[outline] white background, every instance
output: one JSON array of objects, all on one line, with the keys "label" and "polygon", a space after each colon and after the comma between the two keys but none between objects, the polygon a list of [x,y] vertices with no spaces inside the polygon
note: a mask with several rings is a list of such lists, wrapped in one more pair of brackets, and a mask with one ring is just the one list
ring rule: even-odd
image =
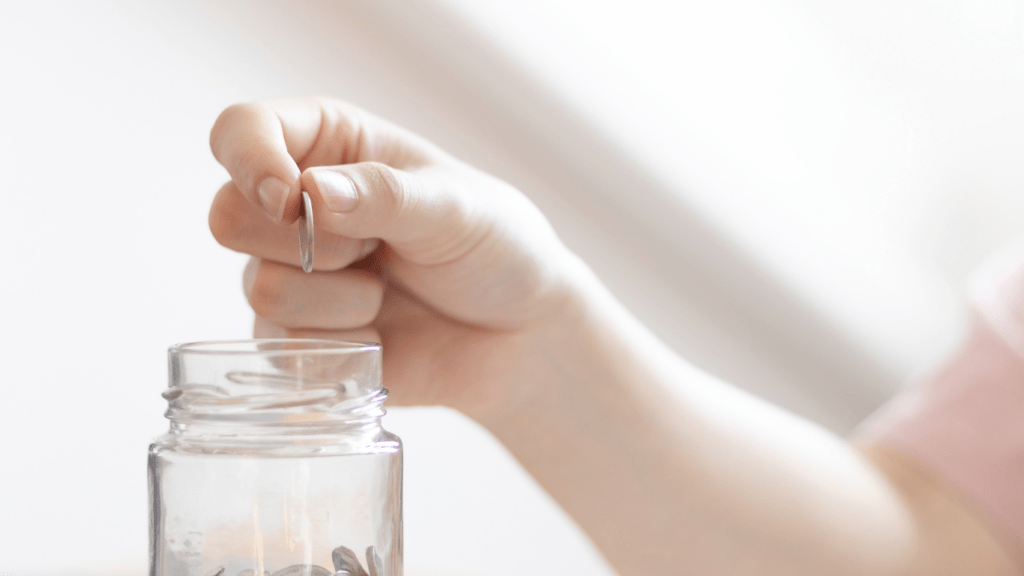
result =
[{"label": "white background", "polygon": [[[156,4],[108,0],[90,3],[44,2],[7,5],[0,21],[0,157],[5,204],[0,229],[3,387],[0,396],[0,575],[143,573],[146,553],[145,450],[161,429],[167,345],[182,341],[248,337],[252,319],[239,290],[243,257],[216,246],[205,224],[209,201],[226,176],[208,153],[207,132],[221,109],[237,101],[318,93],[346,98],[429,136],[453,152],[512,181],[542,206],[565,239],[656,332],[699,364],[839,431],[847,430],[910,376],[948,349],[963,322],[962,289],[967,273],[986,253],[1019,233],[1024,223],[1022,14],[1011,0],[871,1],[575,2],[476,3],[460,0],[379,3],[187,2]],[[406,440],[406,554],[410,574],[601,574],[610,572],[583,536],[487,434],[452,411],[426,408],[393,410],[386,424]]]}]

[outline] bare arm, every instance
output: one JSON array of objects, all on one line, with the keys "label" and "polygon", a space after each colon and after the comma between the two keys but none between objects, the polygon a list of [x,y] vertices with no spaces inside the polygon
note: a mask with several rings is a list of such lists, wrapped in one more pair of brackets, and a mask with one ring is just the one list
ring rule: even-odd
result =
[{"label": "bare arm", "polygon": [[858,449],[821,428],[745,394],[689,366],[663,346],[596,286],[583,309],[563,327],[536,341],[547,361],[535,376],[544,380],[536,396],[514,409],[483,421],[589,533],[621,574],[846,574],[855,575],[1020,574],[1000,543],[942,483],[898,453],[870,446]]},{"label": "bare arm", "polygon": [[[993,538],[942,488],[894,456],[870,449],[866,455],[826,431],[703,374],[672,353],[614,300],[581,262],[564,247],[541,214],[514,188],[464,165],[420,139],[342,102],[311,99],[233,106],[220,117],[210,137],[214,153],[233,178],[218,194],[210,214],[211,229],[222,245],[254,255],[245,277],[246,294],[257,315],[256,335],[371,339],[383,342],[385,382],[395,401],[406,404],[446,404],[472,416],[492,431],[586,531],[623,576],[813,574],[899,575],[1014,574],[1012,565]],[[312,275],[300,272],[293,225],[302,188],[314,197],[318,250]]]}]

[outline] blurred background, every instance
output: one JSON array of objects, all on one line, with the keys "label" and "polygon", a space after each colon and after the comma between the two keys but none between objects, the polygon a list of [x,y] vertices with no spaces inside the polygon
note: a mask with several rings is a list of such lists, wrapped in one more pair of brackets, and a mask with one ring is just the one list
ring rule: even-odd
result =
[{"label": "blurred background", "polygon": [[[456,155],[513,183],[542,208],[567,244],[583,256],[623,301],[676,350],[710,372],[844,434],[954,345],[964,324],[964,280],[985,255],[1024,231],[1024,14],[1015,0],[740,0],[692,1],[523,0],[501,3],[458,0],[251,2],[170,2],[9,2],[0,21],[0,163],[7,202],[0,228],[3,387],[0,400],[0,576],[142,575],[146,560],[146,447],[163,429],[166,347],[174,342],[249,337],[252,319],[239,287],[245,257],[217,246],[206,229],[207,206],[226,175],[208,152],[208,130],[221,110],[234,102],[315,94],[344,98],[420,133]],[[586,538],[486,432],[451,410],[429,408],[392,409],[384,424],[406,440],[406,566],[409,575],[613,574]]]}]

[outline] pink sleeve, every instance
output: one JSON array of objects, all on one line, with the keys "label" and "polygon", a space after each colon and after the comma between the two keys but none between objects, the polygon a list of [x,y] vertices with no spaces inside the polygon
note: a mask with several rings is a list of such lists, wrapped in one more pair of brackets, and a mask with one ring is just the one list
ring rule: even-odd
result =
[{"label": "pink sleeve", "polygon": [[965,342],[953,357],[935,373],[894,399],[865,430],[867,437],[909,454],[941,476],[986,515],[994,527],[1003,529],[1009,538],[1024,546],[1024,242],[1002,253],[983,268],[972,290],[973,317],[971,330]]}]

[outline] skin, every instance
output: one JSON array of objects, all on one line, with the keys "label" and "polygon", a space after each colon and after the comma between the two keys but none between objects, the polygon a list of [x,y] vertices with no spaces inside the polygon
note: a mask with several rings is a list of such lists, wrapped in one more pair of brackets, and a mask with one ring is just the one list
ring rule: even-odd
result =
[{"label": "skin", "polygon": [[[857,446],[700,372],[668,349],[623,308],[576,256],[566,249],[537,208],[511,186],[463,164],[422,139],[346,103],[321,98],[238,104],[223,111],[210,134],[214,155],[232,176],[213,200],[209,226],[221,245],[254,256],[244,274],[245,293],[256,314],[255,336],[369,339],[383,343],[385,384],[398,404],[446,405],[466,413],[491,431],[577,522],[622,576],[694,574],[1019,575],[1013,555],[945,485],[906,457],[878,446]],[[318,229],[314,273],[302,273],[295,246],[302,189],[311,194]]]}]

